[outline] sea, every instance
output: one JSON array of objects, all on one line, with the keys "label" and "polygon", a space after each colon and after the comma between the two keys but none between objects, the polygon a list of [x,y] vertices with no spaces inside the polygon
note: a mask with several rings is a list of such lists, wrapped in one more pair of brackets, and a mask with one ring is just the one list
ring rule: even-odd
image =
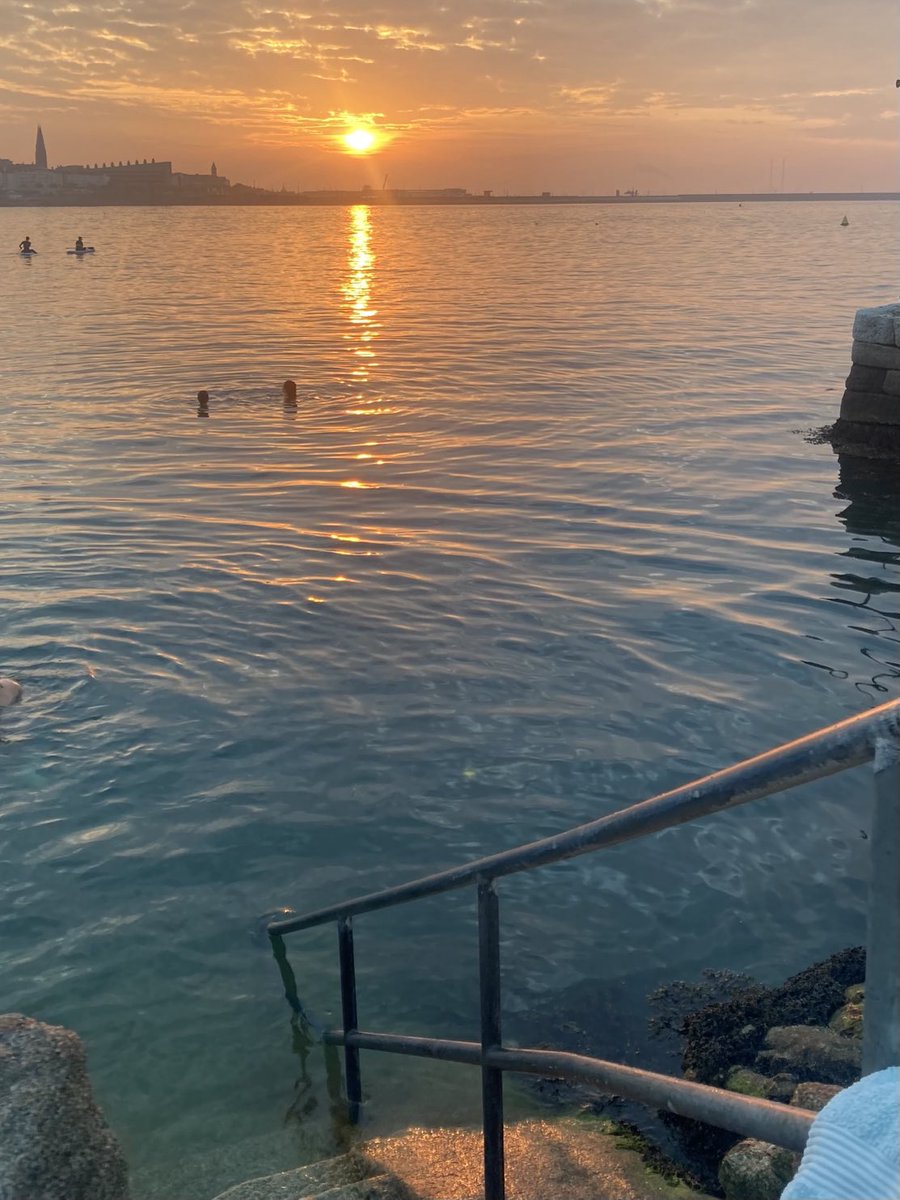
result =
[{"label": "sea", "polygon": [[[839,457],[815,432],[837,418],[857,308],[896,300],[897,205],[825,202],[461,207],[1,209],[0,672],[24,685],[23,703],[0,711],[0,978],[3,1009],[72,1028],[82,1037],[96,1094],[129,1159],[135,1200],[205,1200],[236,1181],[335,1153],[348,1141],[335,1058],[324,1055],[315,1031],[340,1020],[335,930],[330,927],[286,939],[306,1017],[294,1023],[261,924],[276,909],[314,909],[575,826],[900,696],[900,471]],[[775,982],[864,937],[871,784],[863,770],[500,884],[505,1018],[512,1032],[538,1009],[566,1015],[566,995],[586,983],[632,999],[620,1012],[622,1057],[647,1062],[645,1040],[628,1022],[648,990],[714,968]],[[467,890],[356,920],[360,1026],[390,1032],[477,1038],[477,948],[473,894]],[[479,1079],[471,1069],[364,1054],[365,1131],[477,1120]],[[39,253],[26,261],[15,250],[27,233]],[[283,402],[286,378],[297,381],[297,406]],[[511,1113],[532,1103],[510,1084]],[[66,255],[80,234],[95,253]]]}]

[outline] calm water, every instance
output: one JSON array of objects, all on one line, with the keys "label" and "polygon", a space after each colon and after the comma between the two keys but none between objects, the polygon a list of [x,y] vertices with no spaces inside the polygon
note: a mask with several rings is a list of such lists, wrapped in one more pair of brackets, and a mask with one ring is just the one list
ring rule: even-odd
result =
[{"label": "calm water", "polygon": [[[830,204],[491,210],[0,210],[2,261],[0,671],[24,682],[27,701],[0,722],[0,902],[3,1008],[70,1025],[84,1036],[98,1093],[131,1158],[139,1196],[202,1198],[240,1177],[331,1151],[334,1141],[320,1052],[298,1059],[273,963],[249,936],[259,914],[282,905],[310,908],[577,824],[900,694],[900,496],[801,436],[837,415],[855,307],[895,299],[896,210],[883,204],[835,208]],[[507,1004],[513,1014],[584,978],[641,976],[662,981],[715,964],[778,978],[862,937],[869,795],[858,774],[503,885]],[[358,922],[363,1025],[472,1036],[475,1026],[472,897],[458,894]],[[364,1065],[375,1127],[464,1116],[478,1081],[369,1056]],[[336,1015],[332,932],[291,940],[302,993],[324,1021]],[[99,252],[81,261],[61,253],[80,232]],[[284,410],[279,385],[289,375],[299,382],[299,409]],[[11,252],[27,231],[41,253],[28,263]],[[197,388],[211,391],[210,418],[197,418]]]}]

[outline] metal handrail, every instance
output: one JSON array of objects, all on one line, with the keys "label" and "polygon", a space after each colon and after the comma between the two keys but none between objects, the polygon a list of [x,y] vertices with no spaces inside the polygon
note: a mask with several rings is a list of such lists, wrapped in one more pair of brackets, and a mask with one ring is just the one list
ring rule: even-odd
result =
[{"label": "metal handrail", "polygon": [[[502,1075],[507,1070],[589,1079],[614,1086],[617,1093],[793,1149],[801,1149],[814,1114],[663,1075],[560,1052],[505,1048],[502,1043],[498,900],[494,880],[622,843],[874,761],[875,808],[870,844],[872,868],[868,909],[866,1017],[863,1046],[863,1073],[900,1063],[900,1002],[898,998],[898,946],[900,942],[900,701],[893,701],[713,774],[569,831],[371,894],[268,924],[268,930],[290,1004],[302,1012],[282,936],[336,920],[338,929],[343,1029],[323,1034],[324,1041],[344,1045],[346,1088],[351,1120],[357,1121],[362,1100],[359,1049],[421,1055],[478,1065],[482,1070],[485,1200],[504,1200]],[[352,917],[474,884],[478,890],[481,1044],[358,1031]]]},{"label": "metal handrail", "polygon": [[543,866],[626,841],[835,774],[873,759],[877,739],[900,736],[900,701],[893,701],[673,790],[565,832],[409,882],[324,908],[270,923],[268,933],[282,935],[320,925],[340,918],[375,911],[462,887],[482,877],[495,878]]}]

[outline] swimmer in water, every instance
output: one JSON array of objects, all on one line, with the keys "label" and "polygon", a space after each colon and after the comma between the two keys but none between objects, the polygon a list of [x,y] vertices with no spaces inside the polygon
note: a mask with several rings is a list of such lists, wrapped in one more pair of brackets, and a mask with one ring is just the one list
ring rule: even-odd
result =
[{"label": "swimmer in water", "polygon": [[18,703],[21,699],[23,692],[22,686],[18,682],[6,677],[0,677],[0,707],[6,707]]}]

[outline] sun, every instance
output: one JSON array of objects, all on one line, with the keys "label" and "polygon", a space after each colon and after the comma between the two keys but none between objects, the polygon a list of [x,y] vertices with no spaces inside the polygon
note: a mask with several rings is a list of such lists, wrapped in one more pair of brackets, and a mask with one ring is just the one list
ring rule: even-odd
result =
[{"label": "sun", "polygon": [[358,154],[365,154],[374,148],[377,142],[376,136],[371,130],[363,128],[357,128],[343,135],[342,139],[346,147],[352,152]]}]

